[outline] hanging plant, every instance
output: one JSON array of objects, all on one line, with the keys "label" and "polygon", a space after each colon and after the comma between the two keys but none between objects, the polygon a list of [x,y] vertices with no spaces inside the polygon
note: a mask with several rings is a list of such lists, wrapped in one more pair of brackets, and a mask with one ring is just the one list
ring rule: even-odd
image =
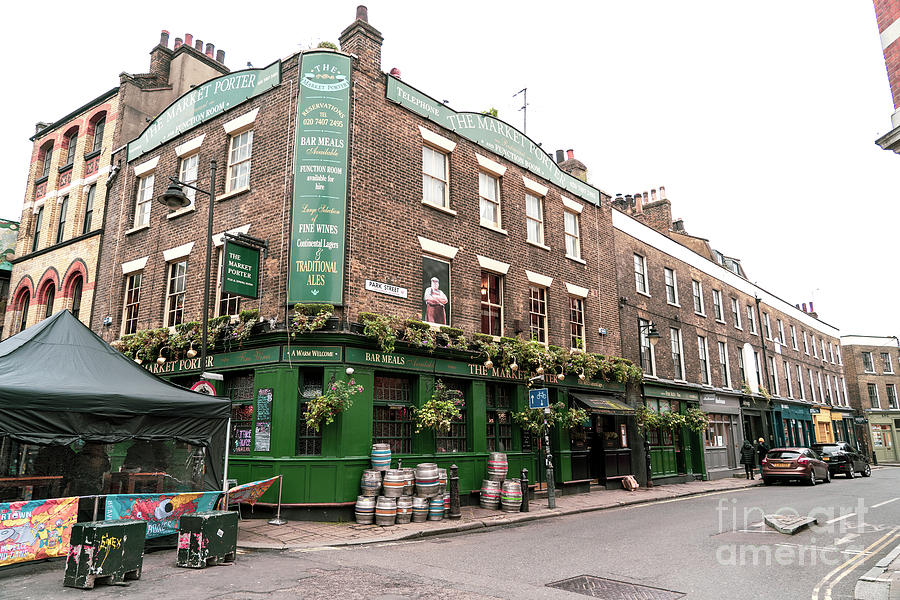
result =
[{"label": "hanging plant", "polygon": [[402,339],[411,345],[431,351],[436,347],[436,340],[434,332],[428,324],[423,322],[412,319],[406,319]]},{"label": "hanging plant", "polygon": [[309,333],[320,329],[324,327],[328,319],[332,317],[334,313],[334,306],[327,304],[310,304],[308,305],[296,304],[290,319],[290,328],[293,337],[305,333]]},{"label": "hanging plant", "polygon": [[391,353],[394,351],[397,338],[397,321],[395,318],[379,314],[363,312],[359,314],[359,318],[364,325],[364,336],[374,339],[382,352]]},{"label": "hanging plant", "polygon": [[548,426],[552,426],[554,422],[555,414],[552,410],[548,416],[542,409],[532,409],[528,408],[518,412],[512,413],[512,419],[521,427],[523,431],[536,435],[542,433],[546,419]]},{"label": "hanging plant", "polygon": [[662,413],[662,424],[663,428],[674,431],[686,426],[687,421],[685,415],[671,411]]},{"label": "hanging plant", "polygon": [[647,430],[660,428],[663,424],[662,416],[658,413],[644,406],[639,406],[635,411],[636,424],[642,435],[644,435]]},{"label": "hanging plant", "polygon": [[690,408],[685,411],[684,415],[686,422],[686,426],[692,431],[699,433],[703,433],[708,429],[709,423],[708,414],[697,408]]},{"label": "hanging plant", "polygon": [[352,406],[352,396],[363,391],[364,387],[355,383],[354,379],[348,380],[332,381],[328,388],[324,393],[309,401],[304,412],[304,418],[307,426],[312,428],[317,432],[324,426],[333,423],[335,417]]},{"label": "hanging plant", "polygon": [[424,429],[432,430],[436,433],[446,433],[450,431],[452,421],[459,417],[464,407],[464,401],[461,391],[448,389],[439,378],[435,384],[434,391],[430,399],[425,402],[421,407],[413,408],[417,434]]},{"label": "hanging plant", "polygon": [[564,403],[560,402],[553,406],[553,411],[555,415],[554,421],[560,428],[568,430],[572,429],[581,425],[589,418],[588,414],[583,408],[570,407],[566,407]]}]

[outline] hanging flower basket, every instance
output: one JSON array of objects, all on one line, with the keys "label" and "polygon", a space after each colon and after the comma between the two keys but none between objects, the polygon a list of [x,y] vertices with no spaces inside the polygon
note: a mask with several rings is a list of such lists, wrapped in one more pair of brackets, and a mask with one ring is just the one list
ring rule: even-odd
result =
[{"label": "hanging flower basket", "polygon": [[439,378],[435,384],[435,388],[431,398],[424,403],[421,407],[413,408],[417,434],[424,429],[433,431],[437,433],[446,433],[450,431],[452,421],[459,417],[465,405],[462,393],[457,390],[448,389]]},{"label": "hanging flower basket", "polygon": [[337,416],[352,406],[352,396],[363,391],[364,387],[355,383],[354,378],[348,381],[332,381],[325,392],[308,402],[304,414],[306,425],[318,432],[322,426],[331,424]]}]

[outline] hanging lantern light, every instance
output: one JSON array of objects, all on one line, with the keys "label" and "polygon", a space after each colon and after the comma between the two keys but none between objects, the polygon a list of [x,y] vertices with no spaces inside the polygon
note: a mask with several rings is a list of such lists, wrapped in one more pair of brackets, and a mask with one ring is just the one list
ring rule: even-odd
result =
[{"label": "hanging lantern light", "polygon": [[512,372],[516,372],[518,370],[518,366],[517,363],[513,362],[509,367]]},{"label": "hanging lantern light", "polygon": [[580,381],[584,381],[586,378],[586,376],[584,370],[582,370],[579,375],[578,377]]},{"label": "hanging lantern light", "polygon": [[544,369],[542,366],[538,366],[536,370],[536,372],[538,375],[542,375],[544,373]]},{"label": "hanging lantern light", "polygon": [[487,368],[491,368],[493,367],[493,363],[489,357],[484,363],[484,366]]},{"label": "hanging lantern light", "polygon": [[186,354],[188,358],[193,358],[197,356],[197,352],[193,347],[193,342],[191,342],[190,347]]}]

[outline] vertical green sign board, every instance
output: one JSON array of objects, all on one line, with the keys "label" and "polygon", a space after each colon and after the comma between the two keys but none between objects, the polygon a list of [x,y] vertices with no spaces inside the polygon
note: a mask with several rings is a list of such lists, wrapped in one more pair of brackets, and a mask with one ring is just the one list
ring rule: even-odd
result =
[{"label": "vertical green sign board", "polygon": [[341,54],[330,52],[311,52],[302,54],[295,145],[288,297],[287,303],[319,303],[342,304],[346,229],[347,173],[349,137],[350,83],[351,59]]},{"label": "vertical green sign board", "polygon": [[259,266],[259,249],[249,247],[226,240],[224,247],[223,272],[223,292],[249,298],[258,298]]}]

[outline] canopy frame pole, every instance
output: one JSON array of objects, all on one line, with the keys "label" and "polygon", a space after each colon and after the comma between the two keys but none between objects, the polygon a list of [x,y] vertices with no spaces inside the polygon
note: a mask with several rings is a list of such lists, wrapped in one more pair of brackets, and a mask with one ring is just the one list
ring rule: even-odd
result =
[{"label": "canopy frame pole", "polygon": [[224,496],[224,510],[228,511],[228,474],[229,460],[230,438],[231,416],[228,417],[225,442],[224,469],[222,489]]},{"label": "canopy frame pole", "polygon": [[276,517],[266,522],[271,525],[283,525],[287,523],[287,521],[281,518],[280,514],[282,499],[282,489],[283,475],[279,475],[279,486],[278,497],[277,512]]},{"label": "canopy frame pole", "polygon": [[94,496],[93,509],[93,516],[92,520],[95,521],[97,520],[99,498],[98,494]]}]

